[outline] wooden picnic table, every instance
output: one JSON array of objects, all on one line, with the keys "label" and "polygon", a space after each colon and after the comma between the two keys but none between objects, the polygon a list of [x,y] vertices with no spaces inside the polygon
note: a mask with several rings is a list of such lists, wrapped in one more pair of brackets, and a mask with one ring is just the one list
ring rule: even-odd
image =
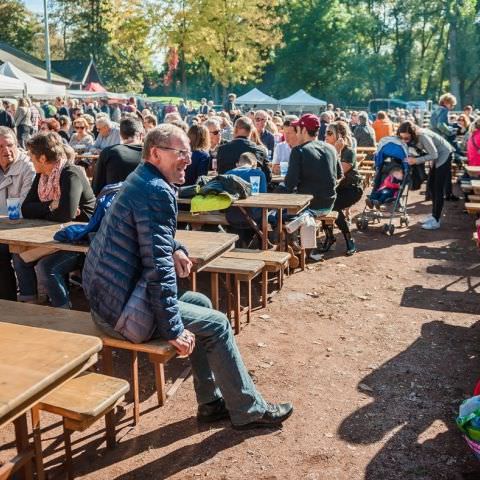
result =
[{"label": "wooden picnic table", "polygon": [[[277,224],[279,243],[281,246],[283,235],[283,215],[282,211],[286,210],[288,214],[294,215],[299,213],[309,205],[314,196],[303,194],[277,193],[260,193],[257,195],[253,195],[244,199],[237,200],[232,203],[232,206],[240,208],[246,219],[252,227],[259,235],[262,241],[262,249],[266,251],[269,247],[268,234],[268,210],[277,210]],[[262,212],[261,226],[259,227],[249,213],[248,208],[260,208]],[[191,204],[191,198],[178,198],[178,204]]]},{"label": "wooden picnic table", "polygon": [[[42,220],[23,219],[12,222],[5,217],[0,217],[0,244],[8,244],[12,253],[21,253],[28,249],[39,247],[45,247],[57,250],[72,251],[86,253],[88,249],[88,245],[84,245],[56,242],[53,238],[54,234],[61,228],[61,224],[49,222]],[[238,236],[226,233],[191,231],[177,230],[176,239],[186,247],[189,253],[189,258],[193,261],[195,271],[201,270],[207,263],[233,247]],[[69,224],[79,224],[77,221]]]},{"label": "wooden picnic table", "polygon": [[472,179],[470,183],[471,183],[471,186],[473,189],[474,194],[480,194],[480,179]]},{"label": "wooden picnic table", "polygon": [[361,154],[374,154],[377,150],[377,148],[375,147],[357,147],[356,149],[356,153]]},{"label": "wooden picnic table", "polygon": [[480,178],[480,166],[473,166],[465,165],[465,169],[467,172],[471,177]]},{"label": "wooden picnic table", "polygon": [[[97,354],[102,348],[102,341],[96,337],[74,334],[0,322],[0,404],[0,428],[9,423],[14,422],[18,455],[0,468],[0,478],[5,478],[22,468],[26,479],[33,479],[32,467],[33,449],[28,439],[28,429],[26,413],[46,396],[97,361]],[[37,462],[37,478],[44,478],[41,462]]]}]

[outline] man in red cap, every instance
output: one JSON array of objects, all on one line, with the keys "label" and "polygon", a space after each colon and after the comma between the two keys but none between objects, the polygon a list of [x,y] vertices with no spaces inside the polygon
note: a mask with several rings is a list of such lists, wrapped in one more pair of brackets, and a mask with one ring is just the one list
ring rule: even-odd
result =
[{"label": "man in red cap", "polygon": [[310,208],[318,216],[327,214],[332,210],[336,197],[336,188],[337,182],[342,176],[342,168],[335,149],[327,143],[318,140],[318,134],[320,126],[320,119],[314,114],[305,114],[298,121],[290,123],[296,130],[298,145],[292,149],[288,170],[285,180],[285,185],[288,192],[313,195],[313,199],[310,204]]}]

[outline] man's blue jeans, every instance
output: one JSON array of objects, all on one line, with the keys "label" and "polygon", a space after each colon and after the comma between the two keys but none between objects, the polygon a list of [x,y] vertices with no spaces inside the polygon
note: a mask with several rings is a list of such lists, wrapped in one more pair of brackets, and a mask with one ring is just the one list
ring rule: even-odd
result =
[{"label": "man's blue jeans", "polygon": [[27,263],[22,260],[19,255],[14,255],[14,264],[19,286],[20,294],[19,299],[25,301],[33,300],[37,292],[37,281],[45,289],[48,296],[53,307],[64,308],[70,308],[70,302],[67,278],[68,273],[75,270],[80,267],[83,254],[75,252],[62,251],[43,257],[35,263]]},{"label": "man's blue jeans", "polygon": [[[222,313],[213,309],[210,301],[205,295],[195,292],[185,292],[179,295],[179,306],[184,327],[195,334],[196,346],[190,357],[195,390],[198,404],[205,404],[223,397],[230,415],[233,424],[240,425],[255,421],[262,417],[266,410],[266,403],[256,388],[244,364],[236,343],[231,326],[226,316]],[[99,326],[113,336],[120,335],[107,325],[92,311],[94,319]]]}]

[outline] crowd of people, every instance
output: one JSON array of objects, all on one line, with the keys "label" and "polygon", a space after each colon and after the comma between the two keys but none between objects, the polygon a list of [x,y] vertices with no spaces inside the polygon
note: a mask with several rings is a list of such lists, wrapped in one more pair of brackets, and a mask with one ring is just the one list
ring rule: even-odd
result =
[{"label": "crowd of people", "polygon": [[[258,109],[243,111],[237,107],[233,93],[218,113],[204,98],[197,109],[185,102],[160,112],[147,108],[140,109],[133,98],[123,105],[57,98],[54,104],[39,104],[22,97],[16,105],[5,100],[0,115],[0,213],[6,214],[7,198],[20,198],[23,217],[64,223],[72,221],[91,222],[99,200],[113,189],[117,196],[99,223],[88,254],[62,251],[26,260],[19,254],[11,254],[6,245],[0,245],[0,299],[49,304],[61,308],[71,308],[68,274],[83,268],[83,286],[96,323],[111,334],[141,342],[159,335],[172,343],[180,354],[191,356],[199,407],[198,418],[205,421],[229,417],[237,428],[279,424],[293,412],[291,404],[267,404],[256,390],[243,364],[225,315],[212,309],[209,299],[195,292],[178,292],[176,276],[187,277],[192,266],[185,248],[176,241],[176,187],[195,185],[200,178],[215,170],[218,175],[234,175],[246,181],[258,176],[260,192],[272,191],[313,195],[308,212],[317,217],[337,211],[336,224],[345,239],[346,255],[353,255],[357,249],[345,211],[361,200],[364,186],[356,158],[357,147],[375,147],[384,137],[395,137],[417,153],[408,156],[409,165],[431,163],[427,190],[432,200],[432,214],[422,226],[427,229],[439,229],[444,199],[453,200],[450,172],[454,155],[473,164],[480,164],[480,122],[469,108],[455,118],[448,117],[456,102],[452,94],[443,95],[427,129],[415,115],[404,112],[378,112],[374,120],[365,112],[346,112],[331,105],[321,114],[288,115],[281,111]],[[230,224],[245,247],[251,245],[256,231],[231,214]],[[332,226],[324,226],[325,238],[310,255],[316,261],[337,242]],[[77,159],[80,152],[99,153],[92,180]],[[387,188],[394,189],[402,172],[392,172]],[[280,183],[272,183],[273,176],[284,173]],[[370,201],[380,202],[381,193]]]}]

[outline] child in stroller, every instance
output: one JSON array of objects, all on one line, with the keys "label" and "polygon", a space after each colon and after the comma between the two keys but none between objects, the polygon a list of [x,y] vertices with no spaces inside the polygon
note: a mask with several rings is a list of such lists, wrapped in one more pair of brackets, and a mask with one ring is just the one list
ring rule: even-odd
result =
[{"label": "child in stroller", "polygon": [[367,206],[371,209],[375,208],[380,209],[380,206],[384,204],[389,203],[397,198],[404,176],[404,173],[402,168],[398,166],[394,166],[385,178],[379,188],[371,193],[366,199]]}]

